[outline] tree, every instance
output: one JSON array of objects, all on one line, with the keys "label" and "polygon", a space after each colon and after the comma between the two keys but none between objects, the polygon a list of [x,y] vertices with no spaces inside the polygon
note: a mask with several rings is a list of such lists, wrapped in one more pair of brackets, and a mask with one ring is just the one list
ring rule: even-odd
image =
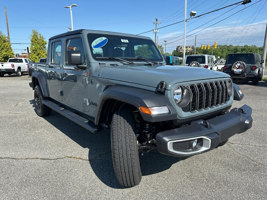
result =
[{"label": "tree", "polygon": [[162,55],[164,54],[164,51],[163,46],[159,45],[157,45],[157,46],[159,50]]},{"label": "tree", "polygon": [[42,35],[35,30],[33,30],[32,33],[31,37],[30,56],[29,55],[30,60],[34,62],[38,62],[40,58],[45,58],[47,55],[46,45],[47,43]]},{"label": "tree", "polygon": [[11,44],[7,36],[3,35],[1,31],[0,33],[0,61],[2,62],[6,62],[10,57],[14,57],[14,53],[12,49]]}]

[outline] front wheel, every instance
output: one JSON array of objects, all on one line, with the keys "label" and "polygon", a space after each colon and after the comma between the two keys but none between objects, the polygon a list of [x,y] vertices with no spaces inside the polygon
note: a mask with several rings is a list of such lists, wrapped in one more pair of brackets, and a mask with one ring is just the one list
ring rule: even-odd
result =
[{"label": "front wheel", "polygon": [[116,111],[113,115],[111,125],[111,147],[113,166],[116,178],[121,186],[126,187],[132,187],[138,185],[140,182],[142,177],[139,156],[137,143],[137,139],[135,133],[136,130],[133,116],[131,111],[126,107],[122,107]]}]

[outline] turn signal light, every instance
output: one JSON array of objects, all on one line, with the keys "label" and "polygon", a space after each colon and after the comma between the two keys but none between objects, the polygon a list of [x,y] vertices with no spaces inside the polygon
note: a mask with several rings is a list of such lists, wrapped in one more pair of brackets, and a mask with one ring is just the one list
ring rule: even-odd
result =
[{"label": "turn signal light", "polygon": [[207,69],[208,67],[208,65],[206,65],[203,67]]},{"label": "turn signal light", "polygon": [[146,107],[140,106],[139,108],[141,112],[143,112],[145,114],[152,115],[152,113],[150,109]]},{"label": "turn signal light", "polygon": [[11,64],[11,67],[14,68],[15,67],[14,64]]}]

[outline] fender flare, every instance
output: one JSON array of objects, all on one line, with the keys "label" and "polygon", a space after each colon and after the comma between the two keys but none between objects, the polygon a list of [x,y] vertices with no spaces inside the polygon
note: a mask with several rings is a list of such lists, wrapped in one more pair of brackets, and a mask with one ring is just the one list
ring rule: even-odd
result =
[{"label": "fender flare", "polygon": [[49,97],[49,92],[47,84],[47,81],[45,77],[39,72],[33,72],[32,77],[32,88],[34,89],[37,84],[35,80],[35,78],[38,82],[41,89],[42,93],[44,97]]},{"label": "fender flare", "polygon": [[[100,103],[96,110],[95,123],[96,124],[98,124],[101,116],[102,110],[107,100],[115,100],[119,101],[123,103],[129,104],[135,107],[139,112],[144,120],[150,122],[156,122],[167,121],[177,119],[177,114],[175,109],[171,104],[166,96],[162,94],[158,94],[154,92],[142,89],[116,85],[117,86],[112,86],[107,88],[103,93],[99,101]],[[157,115],[152,116],[147,114],[142,113],[139,109],[140,106],[149,107],[154,107],[167,106],[169,110],[169,113],[165,114]]]}]

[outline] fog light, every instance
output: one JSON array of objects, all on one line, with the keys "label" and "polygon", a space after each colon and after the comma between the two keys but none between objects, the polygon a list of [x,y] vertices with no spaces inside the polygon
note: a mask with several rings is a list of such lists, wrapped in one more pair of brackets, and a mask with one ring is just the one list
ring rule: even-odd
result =
[{"label": "fog light", "polygon": [[195,148],[197,145],[198,140],[196,138],[194,141],[193,139],[192,145],[192,149],[196,149]]}]

